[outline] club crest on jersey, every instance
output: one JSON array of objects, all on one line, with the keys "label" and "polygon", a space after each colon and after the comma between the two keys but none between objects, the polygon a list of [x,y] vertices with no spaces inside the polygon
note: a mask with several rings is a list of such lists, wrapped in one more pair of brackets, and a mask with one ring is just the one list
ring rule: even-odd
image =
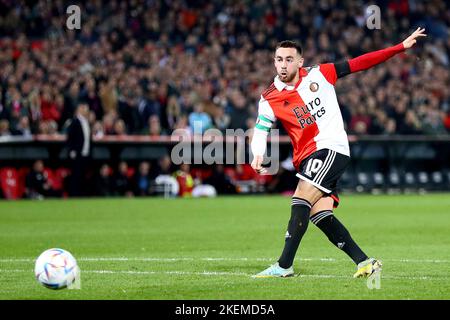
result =
[{"label": "club crest on jersey", "polygon": [[320,109],[321,102],[320,98],[316,97],[315,99],[302,106],[297,106],[292,109],[302,129],[303,129],[307,126],[311,125],[316,122],[318,118],[322,117],[325,113],[325,108],[323,105]]},{"label": "club crest on jersey", "polygon": [[317,92],[319,88],[319,86],[317,82],[312,82],[309,87],[312,92]]}]

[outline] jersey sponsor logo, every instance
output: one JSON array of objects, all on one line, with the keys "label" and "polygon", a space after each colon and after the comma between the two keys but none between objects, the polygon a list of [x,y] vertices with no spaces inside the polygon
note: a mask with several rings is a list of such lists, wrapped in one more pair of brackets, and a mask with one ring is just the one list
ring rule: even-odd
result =
[{"label": "jersey sponsor logo", "polygon": [[292,109],[302,129],[303,129],[307,126],[311,125],[316,122],[316,120],[324,115],[326,111],[323,106],[319,109],[321,102],[320,98],[318,97],[313,100],[302,106],[297,106]]}]

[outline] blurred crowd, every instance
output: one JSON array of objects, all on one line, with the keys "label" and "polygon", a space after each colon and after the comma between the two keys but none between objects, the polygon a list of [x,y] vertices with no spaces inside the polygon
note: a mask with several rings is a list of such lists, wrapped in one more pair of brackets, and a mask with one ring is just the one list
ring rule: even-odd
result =
[{"label": "blurred crowd", "polygon": [[[281,181],[271,176],[258,176],[252,168],[247,164],[231,166],[217,165],[206,168],[202,166],[194,167],[186,163],[175,167],[167,154],[156,161],[149,161],[133,162],[121,161],[116,164],[104,163],[97,165],[92,165],[83,180],[83,190],[77,196],[113,197],[117,196],[126,197],[162,196],[167,197],[213,197],[219,194],[255,193],[263,191],[275,192],[291,191],[296,186],[288,181]],[[15,199],[23,198],[40,199],[55,197],[71,197],[70,186],[72,176],[69,168],[62,166],[52,167],[47,165],[43,160],[37,160],[29,167],[16,168],[12,167],[0,168],[0,198]]]},{"label": "blurred crowd", "polygon": [[[411,0],[369,1],[306,0],[302,1],[272,0],[238,1],[175,0],[147,1],[98,0],[79,2],[81,10],[81,30],[69,30],[66,26],[68,4],[61,1],[20,1],[0,0],[0,136],[64,133],[79,101],[87,102],[90,109],[89,121],[94,136],[137,134],[153,136],[168,135],[175,129],[192,131],[194,121],[201,123],[201,131],[214,127],[221,130],[253,127],[261,92],[274,80],[273,50],[277,42],[284,39],[295,39],[303,43],[305,65],[339,61],[399,43],[418,26],[425,27],[428,37],[412,50],[368,71],[341,79],[337,85],[338,97],[348,132],[355,134],[441,134],[450,132],[450,84],[449,73],[450,41],[450,5],[444,0],[420,1]],[[381,30],[371,30],[366,27],[365,9],[370,4],[378,4],[381,10]]]}]

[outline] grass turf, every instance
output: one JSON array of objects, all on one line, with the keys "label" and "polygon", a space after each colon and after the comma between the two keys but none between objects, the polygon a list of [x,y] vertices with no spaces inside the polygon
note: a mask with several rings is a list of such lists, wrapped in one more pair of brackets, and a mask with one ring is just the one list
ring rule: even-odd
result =
[{"label": "grass turf", "polygon": [[[0,299],[450,299],[450,293],[450,194],[435,194],[431,195],[373,196],[342,196],[341,205],[335,212],[366,253],[384,261],[380,290],[369,290],[364,279],[352,279],[355,265],[345,254],[330,244],[324,235],[311,223],[300,246],[294,266],[297,277],[282,279],[253,279],[249,276],[258,272],[277,260],[283,246],[285,229],[290,215],[290,198],[276,196],[234,197],[221,197],[213,199],[109,199],[0,202]],[[66,248],[75,256],[82,271],[82,290],[65,290],[53,291],[40,286],[33,276],[34,261],[41,252],[52,247]]]}]

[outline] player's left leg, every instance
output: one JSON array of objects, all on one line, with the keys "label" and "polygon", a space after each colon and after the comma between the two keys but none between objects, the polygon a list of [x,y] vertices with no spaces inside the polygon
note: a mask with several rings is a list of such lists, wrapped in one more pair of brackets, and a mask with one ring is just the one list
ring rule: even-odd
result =
[{"label": "player's left leg", "polygon": [[334,199],[329,196],[325,196],[315,203],[311,210],[310,221],[320,229],[328,238],[330,242],[343,251],[357,264],[358,264],[368,259],[367,255],[364,253],[352,238],[350,234],[343,224],[333,215],[333,209]]},{"label": "player's left leg", "polygon": [[312,207],[310,217],[311,222],[317,226],[328,238],[334,245],[343,251],[354,261],[357,266],[357,271],[353,277],[358,277],[367,276],[377,271],[381,270],[381,261],[371,258],[369,258],[355,242],[346,228],[333,214],[333,209],[335,201],[331,196],[324,196]]}]

